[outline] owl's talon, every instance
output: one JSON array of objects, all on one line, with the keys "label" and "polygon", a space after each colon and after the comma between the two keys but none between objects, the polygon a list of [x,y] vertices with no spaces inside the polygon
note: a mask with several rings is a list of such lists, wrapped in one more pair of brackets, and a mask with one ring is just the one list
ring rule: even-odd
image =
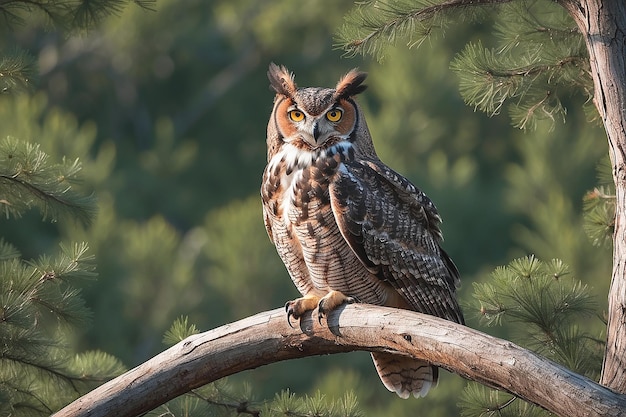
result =
[{"label": "owl's talon", "polygon": [[332,291],[321,299],[318,304],[318,321],[321,325],[322,318],[324,317],[333,310],[343,304],[350,304],[358,302],[357,298],[349,296],[347,296],[340,292],[336,291]]},{"label": "owl's talon", "polygon": [[305,312],[314,310],[318,306],[319,297],[310,295],[304,297],[289,301],[285,305],[285,309],[287,313],[287,319],[290,327],[294,328],[291,322],[291,316],[298,321]]},{"label": "owl's talon", "polygon": [[291,322],[291,317],[298,319],[299,317],[294,312],[293,307],[294,301],[288,301],[285,305],[285,309],[287,313],[287,319],[288,323],[291,328],[295,328]]},{"label": "owl's talon", "polygon": [[287,315],[287,319],[288,323],[291,328],[295,328],[291,321],[291,319],[292,315],[295,319],[295,317],[290,311]]}]

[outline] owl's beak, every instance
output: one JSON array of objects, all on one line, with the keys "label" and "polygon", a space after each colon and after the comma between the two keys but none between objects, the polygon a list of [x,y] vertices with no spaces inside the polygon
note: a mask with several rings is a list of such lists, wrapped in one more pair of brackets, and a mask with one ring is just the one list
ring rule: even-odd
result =
[{"label": "owl's beak", "polygon": [[315,140],[316,144],[318,140],[320,135],[320,131],[319,128],[318,123],[314,123],[313,128],[313,136]]},{"label": "owl's beak", "polygon": [[325,139],[325,133],[321,130],[317,121],[312,121],[303,126],[299,131],[299,136],[301,140],[305,142],[312,149],[317,149],[320,145],[320,140]]}]

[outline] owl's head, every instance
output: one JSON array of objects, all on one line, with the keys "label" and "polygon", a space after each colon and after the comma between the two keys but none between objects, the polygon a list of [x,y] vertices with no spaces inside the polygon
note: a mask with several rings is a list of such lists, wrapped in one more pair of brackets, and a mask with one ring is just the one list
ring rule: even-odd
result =
[{"label": "owl's head", "polygon": [[285,142],[302,150],[313,150],[326,148],[345,140],[355,143],[361,139],[372,144],[365,122],[357,105],[353,98],[367,88],[363,83],[367,74],[353,69],[340,79],[335,88],[298,88],[294,80],[295,76],[284,67],[271,63],[267,74],[272,88],[276,93],[273,111],[268,126],[268,160]]}]

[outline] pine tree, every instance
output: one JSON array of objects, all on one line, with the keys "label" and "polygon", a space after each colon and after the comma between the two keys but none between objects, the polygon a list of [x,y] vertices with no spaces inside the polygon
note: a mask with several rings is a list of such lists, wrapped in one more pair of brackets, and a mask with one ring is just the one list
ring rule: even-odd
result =
[{"label": "pine tree", "polygon": [[[69,341],[90,321],[91,314],[82,297],[79,285],[96,277],[94,260],[86,243],[62,244],[60,253],[53,256],[43,255],[35,259],[24,259],[17,248],[0,236],[0,398],[0,415],[23,416],[48,415],[73,399],[123,371],[124,367],[113,357],[97,350],[76,354]],[[59,162],[42,150],[40,145],[10,135],[0,138],[0,205],[5,222],[38,208],[43,219],[54,222],[75,222],[89,226],[95,211],[94,196],[80,188],[82,166],[78,159],[62,158]],[[70,6],[61,2],[25,2],[18,1],[0,4],[0,25],[5,36],[9,36],[7,29],[23,24],[32,18],[45,16],[49,23],[71,30],[85,30],[106,15],[119,11],[126,1],[79,2]],[[37,70],[33,58],[26,52],[15,49],[3,53],[0,59],[0,90],[4,95],[0,99],[12,101],[14,95],[31,91]],[[135,2],[145,7],[153,2]]]},{"label": "pine tree", "polygon": [[3,346],[0,355],[0,394],[3,399],[3,415],[48,415],[74,398],[123,371],[123,366],[114,358],[104,353],[95,351],[75,354],[67,342],[73,332],[85,325],[90,316],[76,285],[82,280],[94,278],[93,258],[88,255],[88,246],[83,243],[74,244],[69,247],[63,246],[61,253],[53,258],[45,256],[29,261],[21,259],[18,251],[5,241],[0,241],[0,296],[2,300],[2,322],[0,326],[0,340]]},{"label": "pine tree", "polygon": [[[90,312],[86,307],[78,287],[82,282],[95,278],[95,263],[86,243],[65,244],[61,246],[61,253],[52,257],[44,255],[35,260],[25,260],[14,246],[0,237],[0,290],[1,306],[0,339],[2,347],[0,354],[0,394],[3,398],[4,413],[12,415],[47,415],[94,386],[120,373],[124,368],[115,358],[98,351],[75,354],[68,341],[72,334],[86,325],[90,318]],[[79,175],[81,167],[78,160],[56,163],[36,145],[9,137],[0,141],[0,200],[6,220],[19,216],[34,207],[38,208],[44,218],[54,221],[65,220],[69,217],[86,224],[91,220],[94,210],[93,197],[77,191],[75,185],[80,179]]]}]

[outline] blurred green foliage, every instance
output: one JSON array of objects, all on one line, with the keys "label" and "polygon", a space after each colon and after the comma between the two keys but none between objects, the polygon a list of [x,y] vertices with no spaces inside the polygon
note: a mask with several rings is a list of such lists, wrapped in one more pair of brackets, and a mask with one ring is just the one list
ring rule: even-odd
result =
[{"label": "blurred green foliage", "polygon": [[[68,37],[35,20],[0,39],[0,52],[18,47],[34,56],[40,73],[32,94],[0,97],[0,137],[12,136],[37,143],[56,160],[81,158],[84,173],[81,187],[97,196],[98,214],[89,227],[76,222],[42,223],[37,213],[13,220],[0,219],[1,234],[27,258],[51,251],[61,241],[88,241],[97,263],[98,280],[84,285],[85,304],[93,310],[93,325],[71,342],[80,350],[101,349],[132,367],[164,349],[162,336],[178,316],[184,315],[202,331],[278,306],[298,295],[264,230],[258,189],[265,160],[265,130],[273,99],[265,74],[270,61],[289,66],[300,85],[332,86],[349,69],[357,66],[369,73],[367,91],[359,97],[381,159],[409,178],[435,201],[442,215],[446,249],[463,275],[460,296],[470,327],[478,326],[479,306],[471,297],[472,282],[487,282],[494,267],[531,252],[541,259],[559,258],[570,265],[576,277],[598,295],[599,311],[606,307],[612,255],[606,247],[593,246],[583,231],[582,198],[596,183],[595,166],[606,153],[605,136],[600,126],[588,123],[579,97],[566,97],[561,103],[567,110],[567,123],[538,123],[531,133],[513,129],[507,117],[488,118],[467,106],[459,93],[459,78],[447,68],[468,40],[485,34],[485,26],[470,21],[460,22],[444,37],[431,38],[418,49],[390,48],[381,64],[368,58],[342,58],[332,39],[351,3],[318,0],[309,2],[229,0],[162,0],[150,11],[134,7],[124,9],[88,33]],[[249,383],[257,399],[272,397],[283,390],[340,401],[346,390],[353,391],[366,415],[458,415],[456,406],[463,379],[443,372],[439,386],[424,399],[403,401],[388,392],[379,381],[367,353],[355,353],[280,363],[231,377],[234,387]],[[515,323],[487,330],[505,337],[515,332]]]}]

